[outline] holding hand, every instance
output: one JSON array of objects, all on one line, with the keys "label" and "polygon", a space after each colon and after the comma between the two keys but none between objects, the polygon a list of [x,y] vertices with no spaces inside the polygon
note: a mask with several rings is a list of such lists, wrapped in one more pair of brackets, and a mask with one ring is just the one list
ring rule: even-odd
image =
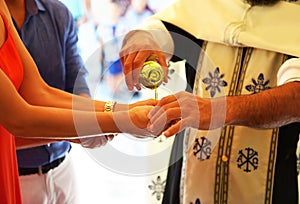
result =
[{"label": "holding hand", "polygon": [[133,90],[135,86],[137,90],[141,90],[141,87],[139,83],[139,78],[140,72],[144,62],[151,56],[157,56],[157,62],[163,67],[164,71],[164,82],[167,82],[168,67],[167,67],[165,54],[161,50],[159,46],[154,40],[151,34],[145,31],[140,30],[138,31],[132,31],[127,34],[123,42],[123,46],[120,52],[120,59],[122,63],[124,70],[125,80],[129,90]]},{"label": "holding hand", "polygon": [[[146,100],[140,101],[130,104],[115,104],[113,112],[120,114],[124,116],[129,113],[129,119],[128,117],[121,122],[116,120],[116,126],[124,128],[122,132],[127,131],[126,133],[134,134],[138,134],[138,137],[145,137],[154,136],[149,131],[145,130],[149,121],[148,114],[150,109],[151,109],[156,105],[158,101],[153,99]],[[116,134],[98,135],[100,136],[82,138],[77,141],[74,140],[73,142],[80,143],[83,147],[88,148],[94,148],[104,146],[116,136],[117,136],[117,132]],[[124,112],[128,110],[130,112]],[[117,118],[119,117],[114,117]]]},{"label": "holding hand", "polygon": [[[155,135],[150,132],[148,128],[149,120],[148,116],[151,109],[152,111],[153,107],[154,106],[138,106],[129,110],[129,115],[127,115],[127,112],[122,112],[122,116],[120,117],[115,117],[115,119],[117,119],[116,123],[119,128],[121,132],[127,133],[135,135],[140,138],[141,137],[155,137]],[[118,120],[125,120],[122,122],[118,123]],[[123,122],[126,121],[125,123]]]},{"label": "holding hand", "polygon": [[180,92],[176,94],[164,97],[158,102],[157,106],[150,111],[149,116],[151,123],[149,129],[155,134],[164,130],[164,136],[169,137],[183,130],[188,127],[205,130],[218,128],[224,125],[225,115],[224,109],[225,101],[222,99],[216,99],[214,100],[201,98],[190,93],[186,92]]}]

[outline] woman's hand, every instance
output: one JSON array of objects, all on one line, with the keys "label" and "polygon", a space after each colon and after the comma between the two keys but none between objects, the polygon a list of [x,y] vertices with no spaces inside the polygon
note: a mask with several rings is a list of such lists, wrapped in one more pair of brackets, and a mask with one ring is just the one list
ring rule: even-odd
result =
[{"label": "woman's hand", "polygon": [[152,106],[138,106],[131,109],[127,112],[126,111],[118,112],[114,115],[115,122],[118,127],[120,131],[120,132],[127,133],[140,137],[154,137],[156,136],[152,134],[147,127],[148,127],[149,121],[148,115],[150,110],[154,107]]},{"label": "woman's hand", "polygon": [[79,139],[81,145],[85,148],[95,148],[103,146],[107,144],[107,142],[111,141],[115,136],[114,134],[107,134],[109,135],[104,135],[92,137],[88,137]]},{"label": "woman's hand", "polygon": [[152,99],[148,99],[146,100],[138,101],[129,105],[129,109],[131,109],[135,107],[142,106],[156,106],[158,102],[158,100]]},{"label": "woman's hand", "polygon": [[122,104],[116,103],[114,107],[114,112],[121,111],[126,111],[139,106],[153,106],[157,105],[158,101],[159,100],[152,99],[148,99],[146,100],[138,101],[134,103],[130,104]]}]

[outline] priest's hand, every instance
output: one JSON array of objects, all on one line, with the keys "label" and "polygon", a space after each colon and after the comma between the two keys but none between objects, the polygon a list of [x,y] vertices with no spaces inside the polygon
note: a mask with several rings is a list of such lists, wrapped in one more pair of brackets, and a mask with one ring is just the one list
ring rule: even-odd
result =
[{"label": "priest's hand", "polygon": [[140,72],[144,62],[150,57],[155,56],[157,62],[163,67],[164,71],[164,82],[167,82],[168,78],[167,79],[168,69],[166,62],[166,56],[161,50],[158,44],[156,43],[151,34],[146,31],[139,30],[135,30],[129,32],[124,39],[122,48],[120,52],[120,59],[122,63],[124,70],[125,79],[127,86],[129,90],[133,90],[134,86],[138,90],[142,90],[139,82],[139,78]]},{"label": "priest's hand", "polygon": [[163,98],[158,102],[157,106],[150,111],[149,115],[150,121],[150,125],[149,129],[155,134],[159,132],[164,131],[164,136],[168,137],[172,136],[188,127],[205,130],[217,128],[223,124],[222,122],[217,122],[219,119],[212,123],[211,119],[212,111],[212,99],[204,99],[187,92],[179,92],[174,95],[170,95]]}]

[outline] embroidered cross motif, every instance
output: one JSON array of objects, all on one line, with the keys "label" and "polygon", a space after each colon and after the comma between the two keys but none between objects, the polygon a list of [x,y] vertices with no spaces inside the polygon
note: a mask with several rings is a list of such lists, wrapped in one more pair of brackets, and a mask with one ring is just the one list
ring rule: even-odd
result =
[{"label": "embroidered cross motif", "polygon": [[271,88],[270,86],[266,86],[269,84],[269,80],[265,81],[264,78],[264,74],[262,73],[260,73],[257,79],[257,82],[256,80],[252,78],[252,81],[253,85],[250,85],[252,84],[246,86],[245,88],[250,92],[254,93],[258,93],[260,92]]},{"label": "embroidered cross motif", "polygon": [[197,198],[195,202],[196,203],[190,202],[190,204],[201,204],[201,202],[199,198]]},{"label": "embroidered cross motif", "polygon": [[214,97],[217,91],[220,93],[221,91],[220,87],[224,87],[227,86],[227,82],[221,79],[224,77],[224,74],[220,74],[219,66],[218,68],[217,66],[214,72],[214,73],[209,72],[209,77],[207,77],[202,80],[203,82],[203,83],[207,84],[207,86],[205,90],[210,90],[210,96],[213,97]]},{"label": "embroidered cross motif", "polygon": [[148,188],[153,191],[152,194],[153,195],[157,194],[156,195],[156,199],[159,201],[161,199],[164,192],[166,181],[162,181],[160,176],[158,176],[156,180],[156,182],[152,180],[153,185],[148,185]]},{"label": "embroidered cross motif", "polygon": [[238,164],[238,168],[242,169],[242,167],[244,167],[243,170],[248,173],[249,172],[251,172],[251,170],[256,170],[258,167],[258,163],[259,161],[258,156],[258,152],[253,149],[249,147],[244,149],[246,150],[245,151],[241,150],[239,150],[239,156],[237,160]]},{"label": "embroidered cross motif", "polygon": [[205,137],[201,137],[201,139],[200,143],[198,138],[195,139],[195,143],[193,149],[194,156],[196,156],[198,160],[202,161],[206,159],[209,159],[211,154],[212,149],[211,148],[211,141],[210,141],[206,138]]}]

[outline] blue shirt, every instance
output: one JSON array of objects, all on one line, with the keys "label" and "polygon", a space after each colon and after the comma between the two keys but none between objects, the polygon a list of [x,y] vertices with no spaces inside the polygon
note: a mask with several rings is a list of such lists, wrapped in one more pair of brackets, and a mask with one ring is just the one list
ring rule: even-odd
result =
[{"label": "blue shirt", "polygon": [[[20,36],[31,55],[35,61],[42,77],[50,86],[55,87],[68,92],[78,94],[83,93],[90,94],[88,86],[84,76],[87,72],[81,59],[77,45],[78,38],[77,35],[77,27],[72,15],[65,5],[56,0],[26,0],[26,17],[22,28],[18,30]],[[64,156],[70,150],[71,146],[69,142],[58,142],[47,145],[20,150],[17,151],[18,163],[19,167],[37,167],[46,164]]]}]

